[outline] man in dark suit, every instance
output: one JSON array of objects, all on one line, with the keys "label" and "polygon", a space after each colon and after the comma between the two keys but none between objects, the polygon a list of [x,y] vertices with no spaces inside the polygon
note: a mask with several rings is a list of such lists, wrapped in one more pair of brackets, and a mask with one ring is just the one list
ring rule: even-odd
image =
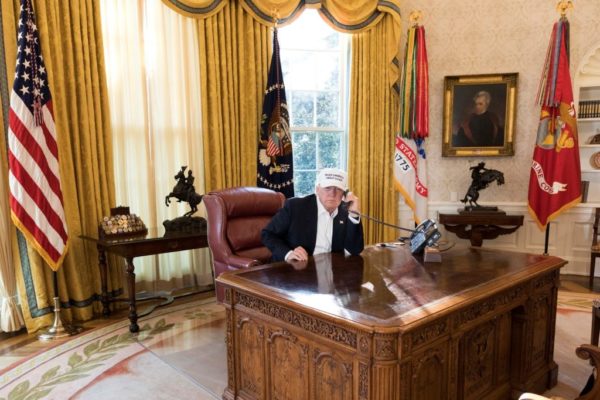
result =
[{"label": "man in dark suit", "polygon": [[316,193],[305,197],[288,199],[284,205],[263,230],[261,235],[263,244],[272,251],[272,261],[306,260],[309,256],[324,253],[346,251],[353,255],[359,254],[364,248],[363,230],[360,220],[360,203],[358,197],[351,192],[347,193],[347,175],[345,171],[329,168],[321,171],[317,178]]}]

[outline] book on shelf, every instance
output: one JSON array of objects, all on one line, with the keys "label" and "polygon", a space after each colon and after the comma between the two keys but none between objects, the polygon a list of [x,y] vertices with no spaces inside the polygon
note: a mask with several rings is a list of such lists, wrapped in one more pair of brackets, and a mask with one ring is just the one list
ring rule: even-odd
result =
[{"label": "book on shelf", "polygon": [[579,119],[594,118],[600,118],[600,100],[583,100],[579,102]]}]

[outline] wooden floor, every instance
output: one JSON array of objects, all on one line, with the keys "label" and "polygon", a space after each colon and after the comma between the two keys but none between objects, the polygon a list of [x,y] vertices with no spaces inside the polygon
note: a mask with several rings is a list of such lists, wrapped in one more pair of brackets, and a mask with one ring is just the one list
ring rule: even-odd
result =
[{"label": "wooden floor", "polygon": [[[38,340],[37,333],[28,334],[23,327],[21,331],[13,333],[0,332],[0,370],[11,364],[18,359],[30,356],[51,347],[55,346],[59,341],[42,342]],[[98,317],[92,320],[80,324],[84,331],[106,326],[116,322],[127,318],[129,312],[127,306],[114,312],[108,317]],[[177,299],[172,305],[178,305],[182,303],[214,296],[214,290],[206,291],[202,289],[200,294],[195,288],[194,290],[176,293]],[[152,301],[142,304],[138,303],[138,311],[143,310],[146,305],[151,305]]]},{"label": "wooden floor", "polygon": [[560,289],[579,293],[598,293],[600,298],[600,277],[596,277],[594,280],[594,284],[592,289],[590,289],[589,284],[589,276],[573,275],[561,275],[561,284]]}]

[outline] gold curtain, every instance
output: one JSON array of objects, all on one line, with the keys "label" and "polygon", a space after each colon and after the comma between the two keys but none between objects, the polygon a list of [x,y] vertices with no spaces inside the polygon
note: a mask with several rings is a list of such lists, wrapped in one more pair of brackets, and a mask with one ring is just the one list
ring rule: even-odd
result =
[{"label": "gold curtain", "polygon": [[[267,60],[270,53],[268,33],[262,26],[285,25],[297,18],[305,7],[317,8],[322,18],[336,30],[353,34],[352,53],[350,131],[349,159],[353,161],[349,167],[350,184],[360,196],[365,212],[388,221],[397,221],[397,195],[393,188],[392,171],[393,146],[399,106],[397,87],[400,76],[400,8],[398,0],[327,0],[313,1],[309,4],[302,0],[162,0],[166,4],[180,12],[203,19],[200,24],[202,55],[202,86],[205,144],[205,160],[207,189],[230,186],[240,183],[254,185],[256,166],[256,140],[259,130],[258,120],[267,70]],[[391,239],[397,232],[365,222],[367,243]],[[238,109],[237,94],[245,93],[247,108]],[[253,53],[243,59],[238,56],[247,50]],[[215,14],[214,10],[222,7],[222,11]],[[383,170],[385,179],[374,179],[381,176]],[[241,123],[239,132],[234,130]],[[256,62],[241,64],[250,60]]]},{"label": "gold curtain", "polygon": [[241,185],[256,186],[257,154],[257,145],[262,107],[263,93],[265,89],[271,43],[269,28],[259,23],[243,10],[239,2],[232,2],[224,7],[220,13],[199,21],[198,26],[200,53],[201,81],[205,166],[205,185],[207,191]]},{"label": "gold curtain", "polygon": [[[205,194],[204,175],[204,153],[203,149],[199,50],[197,28],[198,21],[174,12],[159,0],[130,1],[116,0],[100,0],[109,102],[110,103],[112,140],[114,149],[115,193],[117,204],[127,204],[132,212],[138,214],[149,228],[162,227],[163,221],[173,219],[190,210],[188,203],[173,201],[165,208],[165,196],[176,182],[174,176],[183,164],[187,166],[186,174],[193,170],[195,191]],[[135,258],[136,289],[154,292],[213,284],[210,254],[209,249],[198,249]],[[204,208],[200,207],[196,215],[205,216]]]},{"label": "gold curtain", "polygon": [[[390,60],[381,57],[388,43],[396,38],[395,24],[391,16],[385,16],[381,23],[369,31],[354,35],[352,39],[352,57],[350,91],[350,140],[349,159],[353,160],[348,167],[352,189],[361,195],[361,205],[368,214],[385,221],[397,221],[398,196],[393,183],[394,134],[399,116],[399,104],[398,93],[390,83],[396,80],[397,76],[389,66]],[[397,231],[369,221],[363,221],[366,244],[390,240],[398,235]]]},{"label": "gold curtain", "polygon": [[[83,233],[95,233],[100,220],[114,203],[114,180],[110,128],[98,2],[91,0],[33,0],[42,52],[48,74],[58,138],[60,171],[70,245],[69,252],[57,274],[64,319],[86,320],[92,318],[100,292],[100,280],[95,246],[83,243],[78,237]],[[13,251],[21,304],[28,331],[33,331],[52,323],[53,274],[37,253],[27,245],[18,233],[13,239]],[[1,62],[6,66],[6,76],[2,76],[2,115],[7,116],[8,99],[13,81],[16,56],[16,28],[19,15],[19,1],[2,1],[3,50]],[[110,269],[109,290],[118,291],[122,288],[119,271]],[[6,150],[6,122],[5,118],[0,139],[0,146]],[[0,174],[8,174],[4,149]]]}]

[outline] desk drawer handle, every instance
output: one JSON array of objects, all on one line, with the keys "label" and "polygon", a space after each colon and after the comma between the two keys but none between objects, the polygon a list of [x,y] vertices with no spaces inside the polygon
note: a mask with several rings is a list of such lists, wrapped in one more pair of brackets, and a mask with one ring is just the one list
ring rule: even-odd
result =
[{"label": "desk drawer handle", "polygon": [[250,318],[246,317],[242,318],[240,318],[237,322],[237,327],[238,329],[242,327],[243,324],[249,322],[250,320]]}]

